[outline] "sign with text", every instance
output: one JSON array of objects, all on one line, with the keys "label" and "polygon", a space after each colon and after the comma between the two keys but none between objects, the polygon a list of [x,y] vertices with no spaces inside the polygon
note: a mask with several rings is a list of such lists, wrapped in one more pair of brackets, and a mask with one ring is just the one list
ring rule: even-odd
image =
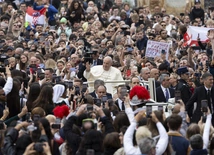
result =
[{"label": "sign with text", "polygon": [[146,49],[146,53],[145,56],[148,57],[159,57],[162,55],[160,54],[165,54],[167,59],[168,57],[169,50],[170,46],[170,43],[166,43],[154,41],[148,40]]}]

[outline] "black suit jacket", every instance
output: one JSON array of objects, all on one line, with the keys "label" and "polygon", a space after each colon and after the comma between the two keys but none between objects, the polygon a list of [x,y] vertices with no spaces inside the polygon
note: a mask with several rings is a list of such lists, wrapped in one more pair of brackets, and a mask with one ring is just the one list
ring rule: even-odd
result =
[{"label": "black suit jacket", "polygon": [[[186,105],[186,111],[187,111],[190,118],[191,118],[191,122],[193,122],[197,123],[200,119],[202,115],[201,108],[201,100],[207,100],[208,98],[207,90],[206,90],[204,86],[199,86],[201,87],[197,87],[194,91],[194,93],[189,100]],[[212,101],[213,103],[214,102],[214,87],[212,87],[211,92]],[[193,114],[194,102],[197,102],[197,106]],[[210,109],[211,111],[211,105],[208,105]],[[212,118],[212,124],[213,122],[214,118],[213,120]],[[214,105],[212,102],[213,107]],[[211,113],[213,113],[212,110]]]},{"label": "black suit jacket", "polygon": [[[124,111],[122,110],[121,110],[119,105],[118,102],[118,98],[115,102],[115,104],[118,108],[119,111]],[[125,105],[124,104],[124,106],[125,106]]]},{"label": "black suit jacket", "polygon": [[[156,88],[156,94],[157,102],[167,102],[165,96],[165,95],[161,87],[162,86]],[[174,94],[175,90],[171,88],[167,88],[169,89],[170,97],[171,98],[175,97],[175,92]]]},{"label": "black suit jacket", "polygon": [[[91,92],[90,94],[93,98],[97,98],[95,91]],[[112,95],[110,93],[106,93],[106,95],[108,99],[112,99]]]},{"label": "black suit jacket", "polygon": [[186,105],[192,95],[192,93],[190,89],[190,88],[185,80],[181,79],[180,79],[176,87],[176,90],[179,90],[181,93],[181,98],[185,105]]}]

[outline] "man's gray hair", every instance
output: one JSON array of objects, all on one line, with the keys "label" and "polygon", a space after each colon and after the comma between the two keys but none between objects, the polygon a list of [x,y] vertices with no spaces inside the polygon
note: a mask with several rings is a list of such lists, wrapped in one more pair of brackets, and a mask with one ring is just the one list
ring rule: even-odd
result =
[{"label": "man's gray hair", "polygon": [[162,83],[166,77],[170,77],[169,76],[168,74],[161,74],[159,78],[160,83]]},{"label": "man's gray hair", "polygon": [[141,141],[140,139],[138,144],[140,149],[140,150],[142,154],[149,154],[151,150],[151,149],[156,147],[156,143],[155,140],[149,137],[144,137],[146,138],[142,138]]},{"label": "man's gray hair", "polygon": [[96,79],[94,82],[94,88],[95,90],[101,85],[105,86],[103,85],[105,84],[103,80],[99,79]]},{"label": "man's gray hair", "polygon": [[202,80],[204,80],[209,77],[212,76],[213,78],[213,75],[211,73],[207,72],[202,75]]},{"label": "man's gray hair", "polygon": [[145,71],[149,70],[149,71],[151,70],[147,67],[145,67],[141,69],[141,73],[142,75]]}]

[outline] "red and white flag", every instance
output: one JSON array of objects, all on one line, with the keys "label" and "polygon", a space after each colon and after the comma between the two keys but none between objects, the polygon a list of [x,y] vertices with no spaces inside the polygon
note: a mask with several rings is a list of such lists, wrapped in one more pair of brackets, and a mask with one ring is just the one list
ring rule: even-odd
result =
[{"label": "red and white flag", "polygon": [[201,42],[203,43],[208,41],[209,40],[207,36],[208,31],[212,28],[201,27],[189,26],[187,32],[186,34],[185,32],[183,39],[184,37],[184,42],[183,46],[188,46],[186,45],[193,46],[199,46],[198,43],[197,39],[199,35],[199,37]]},{"label": "red and white flag", "polygon": [[28,7],[26,12],[25,21],[31,23],[31,25],[36,26],[38,24],[45,24],[45,16],[46,8],[42,8],[41,10],[35,10],[31,7]]}]

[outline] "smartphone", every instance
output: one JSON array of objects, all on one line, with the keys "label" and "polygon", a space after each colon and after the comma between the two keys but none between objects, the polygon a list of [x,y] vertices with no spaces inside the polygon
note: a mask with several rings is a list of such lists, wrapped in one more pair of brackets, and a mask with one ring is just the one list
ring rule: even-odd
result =
[{"label": "smartphone", "polygon": [[71,81],[66,81],[65,83],[69,89],[72,89],[73,87],[73,82]]},{"label": "smartphone", "polygon": [[102,102],[101,99],[94,98],[96,99],[94,99],[94,104],[98,106],[99,107],[100,107]]},{"label": "smartphone", "polygon": [[151,116],[150,116],[152,112],[152,106],[146,106],[146,110],[147,118],[151,118]]},{"label": "smartphone", "polygon": [[80,88],[77,86],[75,86],[75,95],[80,95]]},{"label": "smartphone", "polygon": [[82,87],[82,93],[85,93],[87,90],[87,84],[83,84]]},{"label": "smartphone", "polygon": [[57,83],[61,81],[61,76],[56,76],[55,79],[56,84]]},{"label": "smartphone", "polygon": [[53,129],[60,129],[61,128],[61,124],[52,124],[51,127]]},{"label": "smartphone", "polygon": [[93,105],[87,105],[87,111],[89,112],[93,111]]},{"label": "smartphone", "polygon": [[201,103],[202,112],[208,112],[208,101],[206,100],[202,100]]},{"label": "smartphone", "polygon": [[53,75],[52,75],[53,80],[54,79],[58,76],[54,73]]},{"label": "smartphone", "polygon": [[122,87],[121,90],[121,98],[124,99],[125,99],[125,97],[127,94],[127,88],[126,87]]},{"label": "smartphone", "polygon": [[24,88],[28,88],[28,81],[30,80],[26,79],[23,79],[24,87]]},{"label": "smartphone", "polygon": [[106,95],[104,96],[102,96],[102,102],[105,103],[108,99]]},{"label": "smartphone", "polygon": [[163,111],[163,106],[158,106],[158,110],[160,111]]},{"label": "smartphone", "polygon": [[31,122],[31,113],[29,112],[27,112],[26,116],[26,120],[27,122]]},{"label": "smartphone", "polygon": [[180,102],[177,100],[181,100],[181,92],[178,90],[176,90],[175,93],[175,103],[176,103]]}]

